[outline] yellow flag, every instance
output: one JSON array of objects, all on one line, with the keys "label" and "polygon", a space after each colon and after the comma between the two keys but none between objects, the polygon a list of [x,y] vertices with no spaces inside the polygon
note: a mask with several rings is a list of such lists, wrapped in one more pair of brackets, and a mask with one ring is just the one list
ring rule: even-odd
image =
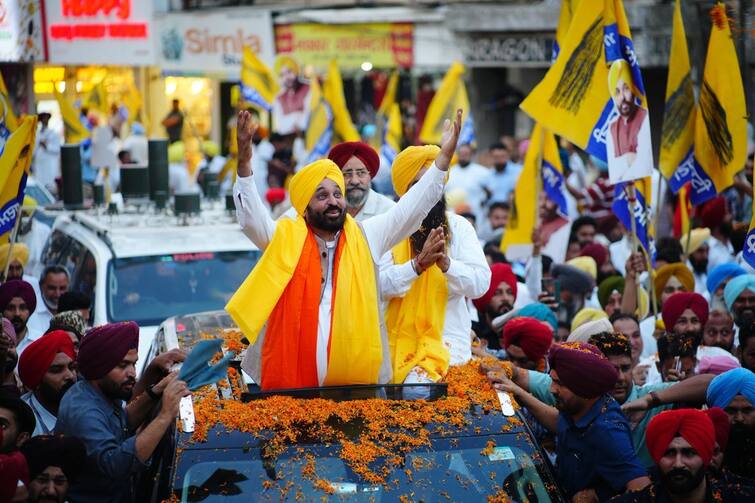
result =
[{"label": "yellow flag", "polygon": [[34,148],[37,122],[37,116],[25,116],[20,120],[17,128],[10,136],[4,146],[0,159],[0,212],[0,243],[7,243],[14,227],[19,210],[23,202],[26,183],[30,170],[31,161]]},{"label": "yellow flag", "polygon": [[333,115],[327,102],[324,100],[317,75],[313,75],[310,81],[310,101],[309,114],[305,138],[305,144],[307,152],[307,158],[306,163],[308,164],[326,156],[329,149],[333,135]]},{"label": "yellow flag", "polygon": [[65,139],[67,143],[79,143],[90,138],[90,132],[81,122],[78,111],[73,106],[63,95],[54,88],[54,95],[58,103],[64,125],[64,129]]},{"label": "yellow flag", "polygon": [[398,72],[394,71],[391,75],[387,84],[385,93],[376,114],[376,133],[374,137],[371,141],[373,147],[377,149],[382,149],[385,144],[388,125],[390,119],[389,115],[394,104],[396,104],[396,98],[399,76]]},{"label": "yellow flag", "polygon": [[341,75],[336,61],[332,60],[329,65],[327,74],[322,89],[322,95],[331,108],[333,116],[333,129],[336,136],[342,141],[360,141],[360,136],[353,123],[344,98],[343,85]]},{"label": "yellow flag", "polygon": [[690,73],[690,66],[687,43],[681,10],[681,1],[677,0],[674,11],[672,40],[669,61],[669,71],[666,89],[664,117],[662,131],[659,165],[662,174],[670,181],[672,189],[676,192],[688,180],[679,180],[675,183],[679,176],[674,177],[675,173],[680,166],[691,159],[694,138],[695,98]]},{"label": "yellow flag", "polygon": [[681,227],[681,237],[687,236],[691,229],[691,225],[689,211],[689,185],[684,185],[679,189],[678,196],[678,201],[680,213]]},{"label": "yellow flag", "polygon": [[458,145],[474,144],[476,140],[472,114],[467,92],[463,79],[465,68],[460,62],[453,62],[443,79],[428,108],[420,134],[420,139],[423,143],[440,145],[442,136],[444,120],[455,118],[456,110],[460,108],[464,111],[464,120],[458,141]]},{"label": "yellow flag", "polygon": [[556,40],[553,49],[553,60],[555,60],[564,42],[576,10],[579,4],[579,0],[562,0],[562,3],[560,12],[558,25],[556,31]]},{"label": "yellow flag", "polygon": [[508,260],[516,260],[529,254],[532,249],[532,241],[531,236],[535,225],[537,206],[536,196],[538,192],[538,178],[543,155],[543,142],[544,132],[542,126],[536,123],[530,136],[530,141],[526,152],[522,171],[518,179],[514,193],[512,210],[500,244],[501,251],[507,254]]},{"label": "yellow flag", "polygon": [[381,147],[381,153],[385,158],[389,165],[393,163],[397,154],[401,149],[401,139],[403,134],[400,108],[398,103],[393,103],[389,110],[387,123],[384,128],[383,141]]},{"label": "yellow flag", "polygon": [[134,84],[133,82],[129,82],[126,93],[123,96],[123,105],[127,111],[127,121],[129,125],[135,121],[136,121],[143,104],[141,94]]},{"label": "yellow flag", "polygon": [[109,114],[107,94],[104,84],[104,79],[93,86],[89,93],[87,95],[84,101],[84,106],[88,107],[88,108],[101,111],[105,114]]},{"label": "yellow flag", "polygon": [[18,120],[12,108],[11,101],[4,80],[0,73],[0,98],[2,109],[4,123],[0,122],[0,137],[3,137],[3,141],[7,139],[7,133],[12,132],[18,127]]},{"label": "yellow flag", "polygon": [[738,60],[724,5],[720,2],[711,9],[712,24],[695,123],[695,168],[692,175],[691,202],[696,205],[714,197],[733,183],[734,175],[743,168],[746,156],[747,140],[747,126],[745,98]]},{"label": "yellow flag", "polygon": [[243,99],[248,102],[259,106],[269,112],[272,110],[272,105],[279,89],[279,85],[277,80],[271,69],[263,62],[258,57],[248,46],[244,46],[243,51],[241,75],[241,94]]}]

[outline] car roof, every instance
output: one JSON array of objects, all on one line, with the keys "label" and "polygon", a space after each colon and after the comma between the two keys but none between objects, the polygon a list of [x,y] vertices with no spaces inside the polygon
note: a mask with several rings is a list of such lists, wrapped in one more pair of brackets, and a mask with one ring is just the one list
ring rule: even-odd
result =
[{"label": "car roof", "polygon": [[[234,217],[220,211],[208,212],[186,220],[185,225],[175,216],[163,215],[137,214],[103,215],[91,211],[62,212],[58,217],[58,221],[71,225],[76,225],[94,234],[93,239],[103,240],[117,258],[166,255],[181,253],[247,251],[257,250],[244,234]],[[61,226],[56,222],[56,228]]]}]

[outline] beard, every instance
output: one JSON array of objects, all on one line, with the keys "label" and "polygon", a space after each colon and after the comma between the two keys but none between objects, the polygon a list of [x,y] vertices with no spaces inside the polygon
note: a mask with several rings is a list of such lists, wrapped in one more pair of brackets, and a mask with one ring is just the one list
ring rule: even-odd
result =
[{"label": "beard", "polygon": [[664,486],[670,494],[681,495],[689,493],[699,486],[702,482],[705,476],[705,467],[703,466],[696,472],[692,472],[686,469],[680,468],[673,469],[665,473],[661,473],[661,479]]},{"label": "beard", "polygon": [[131,397],[133,392],[133,388],[135,384],[135,378],[129,378],[119,384],[108,379],[102,379],[100,382],[100,388],[105,396],[113,400],[118,399],[128,401]]},{"label": "beard", "polygon": [[725,221],[720,224],[719,225],[719,230],[724,237],[728,239],[730,239],[733,233],[733,227],[732,223],[728,221]]},{"label": "beard", "polygon": [[[343,227],[346,217],[346,211],[334,205],[330,205],[322,212],[317,212],[308,207],[306,210],[307,222],[312,226],[319,229],[331,232],[340,231]],[[330,216],[326,213],[333,210],[338,210],[339,212],[338,216]]]},{"label": "beard", "polygon": [[347,206],[353,208],[358,208],[362,206],[366,200],[367,196],[369,192],[369,188],[361,185],[356,185],[352,187],[347,187],[346,194],[346,198]]},{"label": "beard", "polygon": [[46,402],[59,404],[62,399],[64,395],[75,383],[75,381],[69,381],[64,384],[60,389],[56,389],[43,381],[41,382],[37,391],[43,398]]},{"label": "beard", "polygon": [[496,307],[489,303],[485,310],[491,321],[496,318],[513,310],[513,306],[507,302],[503,301],[498,307]]},{"label": "beard", "polygon": [[701,275],[707,272],[708,263],[708,259],[702,260],[694,260],[690,258],[690,262],[693,268],[693,270],[696,274]]},{"label": "beard", "polygon": [[446,216],[446,204],[445,197],[442,197],[431,210],[425,218],[417,231],[410,236],[410,241],[414,255],[418,254],[422,249],[428,236],[432,230],[441,226],[447,239],[449,237],[448,228],[448,224]]},{"label": "beard", "polygon": [[9,351],[7,354],[5,363],[4,374],[7,375],[11,373],[15,370],[18,360],[18,355],[14,352]]},{"label": "beard", "polygon": [[52,312],[53,312],[57,311],[58,307],[58,299],[52,299],[48,298],[43,295],[43,300],[47,308]]},{"label": "beard", "polygon": [[16,317],[10,318],[10,320],[14,328],[17,335],[23,332],[26,327],[28,319],[24,320],[20,317],[18,316],[14,316]]},{"label": "beard", "polygon": [[747,477],[751,477],[755,466],[755,428],[738,423],[731,426],[729,441],[727,447],[724,458],[724,467],[736,474]]},{"label": "beard", "polygon": [[463,161],[459,160],[458,162],[459,166],[463,168],[466,167],[471,164],[471,161]]},{"label": "beard", "polygon": [[737,326],[741,329],[749,330],[755,323],[755,311],[749,307],[744,307],[735,311],[735,322]]}]

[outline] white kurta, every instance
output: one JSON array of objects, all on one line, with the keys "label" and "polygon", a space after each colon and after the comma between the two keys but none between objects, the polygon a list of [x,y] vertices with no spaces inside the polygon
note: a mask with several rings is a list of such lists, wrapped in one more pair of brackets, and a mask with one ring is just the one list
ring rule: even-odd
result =
[{"label": "white kurta", "polygon": [[[452,213],[447,213],[450,236],[448,253],[450,265],[445,275],[447,279],[448,295],[442,338],[444,345],[450,350],[450,365],[461,365],[471,360],[471,321],[470,312],[467,306],[466,298],[478,298],[486,292],[490,283],[490,269],[473,227],[465,218]],[[400,265],[395,265],[392,252],[385,254],[380,264],[380,288],[383,299],[387,301],[393,298],[402,297],[409,291],[414,282],[418,277],[412,266],[410,261]]]},{"label": "white kurta", "polygon": [[[418,229],[422,221],[443,194],[444,182],[446,172],[438,169],[433,164],[419,181],[389,210],[360,222],[375,265],[379,263],[382,256],[397,244]],[[270,242],[275,231],[276,221],[272,219],[256,188],[254,176],[238,177],[234,186],[234,199],[237,217],[244,233],[260,250],[264,250]],[[327,354],[327,343],[330,337],[329,326],[318,324],[318,354]],[[384,363],[380,375],[380,382],[387,382],[391,375],[387,341],[384,341],[383,354]],[[331,303],[324,294],[320,300],[319,318],[331,319]],[[333,274],[333,261],[329,260],[327,277],[331,278]],[[384,322],[381,315],[381,333],[385,334]]]},{"label": "white kurta", "polygon": [[57,189],[55,180],[60,174],[60,157],[61,139],[59,134],[55,131],[49,128],[39,129],[36,138],[36,148],[34,154],[33,170],[35,179],[53,193],[57,193]]}]

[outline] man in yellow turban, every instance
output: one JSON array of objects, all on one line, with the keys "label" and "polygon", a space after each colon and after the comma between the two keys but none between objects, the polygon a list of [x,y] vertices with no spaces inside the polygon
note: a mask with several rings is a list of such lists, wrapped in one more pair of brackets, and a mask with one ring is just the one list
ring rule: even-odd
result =
[{"label": "man in yellow turban", "polygon": [[658,300],[659,308],[662,308],[664,302],[673,294],[679,292],[695,292],[695,281],[692,273],[686,265],[678,262],[679,263],[670,263],[658,268],[655,274],[654,283],[656,299]]},{"label": "man in yellow turban", "polygon": [[[265,390],[333,385],[386,383],[392,379],[387,337],[379,308],[377,265],[383,255],[416,230],[429,211],[441,197],[449,163],[455,149],[461,125],[461,109],[453,123],[448,123],[444,133],[441,151],[420,181],[389,211],[358,223],[346,211],[344,179],[340,169],[332,160],[320,160],[301,169],[291,180],[289,187],[290,199],[298,214],[296,219],[283,218],[276,222],[268,214],[255,187],[251,166],[251,140],[256,127],[247,111],[239,112],[238,135],[239,159],[234,194],[238,220],[245,233],[264,253],[248,277],[225,307],[251,343],[242,366]],[[264,337],[258,337],[264,326]]]},{"label": "man in yellow turban", "polygon": [[274,129],[278,134],[286,135],[306,130],[307,121],[310,86],[301,80],[299,66],[295,59],[290,56],[282,55],[275,60],[275,71],[280,80],[280,90],[273,103],[273,123]]},{"label": "man in yellow turban", "polygon": [[[411,383],[434,382],[442,378],[450,365],[461,365],[471,360],[471,319],[465,298],[475,299],[486,293],[490,283],[491,272],[474,229],[466,219],[452,212],[447,212],[445,198],[441,198],[423,221],[418,230],[395,246],[382,258],[380,270],[380,288],[383,299],[389,302],[386,317],[394,383]],[[440,152],[436,145],[408,147],[397,156],[392,167],[392,176],[395,192],[403,199],[408,196],[407,190],[421,181]],[[421,392],[410,396],[424,396]]]},{"label": "man in yellow turban", "polygon": [[[6,243],[0,246],[0,279],[7,280],[19,280],[24,279],[24,269],[28,263],[30,254],[28,246],[23,243]],[[3,279],[6,268],[8,269],[7,278]]]}]

